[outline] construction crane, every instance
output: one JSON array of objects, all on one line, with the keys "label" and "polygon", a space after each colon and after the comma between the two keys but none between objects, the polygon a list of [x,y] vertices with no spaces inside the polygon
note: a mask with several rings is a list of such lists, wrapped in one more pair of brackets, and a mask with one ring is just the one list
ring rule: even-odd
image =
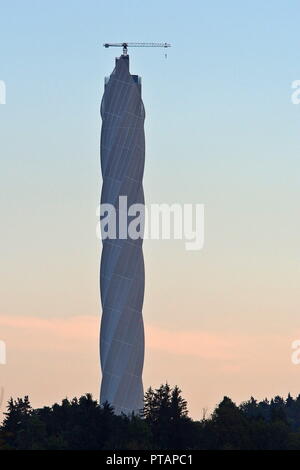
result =
[{"label": "construction crane", "polygon": [[125,42],[123,43],[105,43],[102,45],[106,48],[113,47],[122,47],[123,49],[123,55],[125,56],[127,55],[128,47],[161,47],[166,48],[171,47],[171,44],[165,43],[135,43]]}]

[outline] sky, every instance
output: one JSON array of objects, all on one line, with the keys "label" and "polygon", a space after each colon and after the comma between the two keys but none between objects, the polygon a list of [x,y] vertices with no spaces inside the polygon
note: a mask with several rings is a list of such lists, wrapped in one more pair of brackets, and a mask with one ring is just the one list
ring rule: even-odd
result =
[{"label": "sky", "polygon": [[101,121],[99,110],[105,76],[111,73],[118,50],[102,48],[103,42],[168,42],[172,44],[165,59],[165,49],[133,49],[129,51],[131,72],[142,76],[143,99],[146,111],[146,159],[144,186],[147,203],[200,203],[205,205],[205,244],[200,252],[187,252],[182,241],[145,241],[146,291],[143,311],[146,331],[145,388],[167,382],[179,385],[188,401],[191,415],[198,420],[204,408],[210,411],[226,394],[239,403],[252,395],[258,398],[300,393],[300,367],[291,362],[291,342],[300,338],[299,301],[299,186],[300,107],[291,103],[292,81],[300,79],[299,24],[300,3],[294,0],[238,1],[142,1],[46,0],[40,1],[0,0],[0,79],[6,83],[6,105],[0,105],[0,207],[1,214],[0,277],[0,339],[7,344],[7,365],[0,365],[0,385],[4,390],[4,399],[28,394],[35,407],[88,392],[98,399],[101,376],[98,353],[99,324],[100,320],[99,281],[100,242],[96,237],[96,211],[101,189],[99,146]]}]

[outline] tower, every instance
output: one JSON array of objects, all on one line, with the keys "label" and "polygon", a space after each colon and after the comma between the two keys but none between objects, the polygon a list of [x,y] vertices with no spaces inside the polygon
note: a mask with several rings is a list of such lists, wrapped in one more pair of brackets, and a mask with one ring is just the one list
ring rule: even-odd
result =
[{"label": "tower", "polygon": [[[132,239],[117,230],[116,238],[104,237],[100,271],[100,284],[102,311],[100,339],[100,351],[102,375],[101,393],[100,400],[102,404],[107,401],[114,407],[116,414],[138,412],[143,408],[143,394],[142,375],[144,356],[144,331],[142,313],[144,294],[144,264],[142,248],[143,238]],[[116,60],[115,68],[105,83],[105,89],[101,105],[102,128],[101,133],[101,168],[103,180],[101,203],[114,205],[118,219],[126,217],[126,229],[129,225],[130,217],[122,212],[119,197],[127,197],[127,206],[134,204],[144,204],[144,196],[142,183],[145,155],[145,144],[144,125],[145,113],[141,95],[141,78],[129,73],[129,56],[124,54]]]}]

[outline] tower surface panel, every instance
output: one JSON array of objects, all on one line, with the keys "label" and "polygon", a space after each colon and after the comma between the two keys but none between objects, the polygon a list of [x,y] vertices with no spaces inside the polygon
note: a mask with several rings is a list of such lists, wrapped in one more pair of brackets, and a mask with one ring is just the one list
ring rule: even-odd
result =
[{"label": "tower surface panel", "polygon": [[[142,239],[120,239],[118,230],[116,238],[104,238],[100,271],[100,282],[102,313],[100,339],[100,350],[102,377],[100,403],[109,402],[114,408],[116,413],[138,413],[143,407],[143,395],[142,374],[144,358],[144,330],[142,312],[144,293],[144,264],[142,248]],[[119,196],[126,196],[128,207],[133,204],[144,204],[144,195],[142,183],[145,157],[145,144],[144,125],[145,113],[141,95],[140,79],[129,72],[129,56],[121,56],[116,62],[116,66],[105,86],[101,107],[102,126],[101,135],[101,166],[103,181],[101,204],[111,204],[115,207],[117,216],[119,215]]]}]

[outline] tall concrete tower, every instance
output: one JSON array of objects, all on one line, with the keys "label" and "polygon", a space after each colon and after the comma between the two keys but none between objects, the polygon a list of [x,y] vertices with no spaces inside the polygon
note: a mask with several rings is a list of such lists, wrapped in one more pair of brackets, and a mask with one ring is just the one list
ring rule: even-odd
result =
[{"label": "tall concrete tower", "polygon": [[[138,413],[143,406],[143,395],[142,374],[144,358],[144,331],[142,313],[144,294],[144,265],[142,247],[142,238],[135,239],[126,238],[118,229],[116,238],[104,237],[102,241],[103,245],[100,274],[100,283],[102,310],[100,341],[100,350],[102,375],[100,403],[107,401],[114,407],[116,413]],[[119,196],[126,196],[128,207],[135,203],[144,204],[142,181],[144,169],[145,151],[144,121],[145,113],[141,95],[141,78],[129,73],[129,55],[122,55],[116,62],[115,68],[105,83],[105,89],[101,106],[102,127],[101,136],[101,165],[103,181],[101,204],[111,204],[116,208],[117,217],[126,217],[126,229],[129,225],[130,217],[123,213],[119,203]]]}]

